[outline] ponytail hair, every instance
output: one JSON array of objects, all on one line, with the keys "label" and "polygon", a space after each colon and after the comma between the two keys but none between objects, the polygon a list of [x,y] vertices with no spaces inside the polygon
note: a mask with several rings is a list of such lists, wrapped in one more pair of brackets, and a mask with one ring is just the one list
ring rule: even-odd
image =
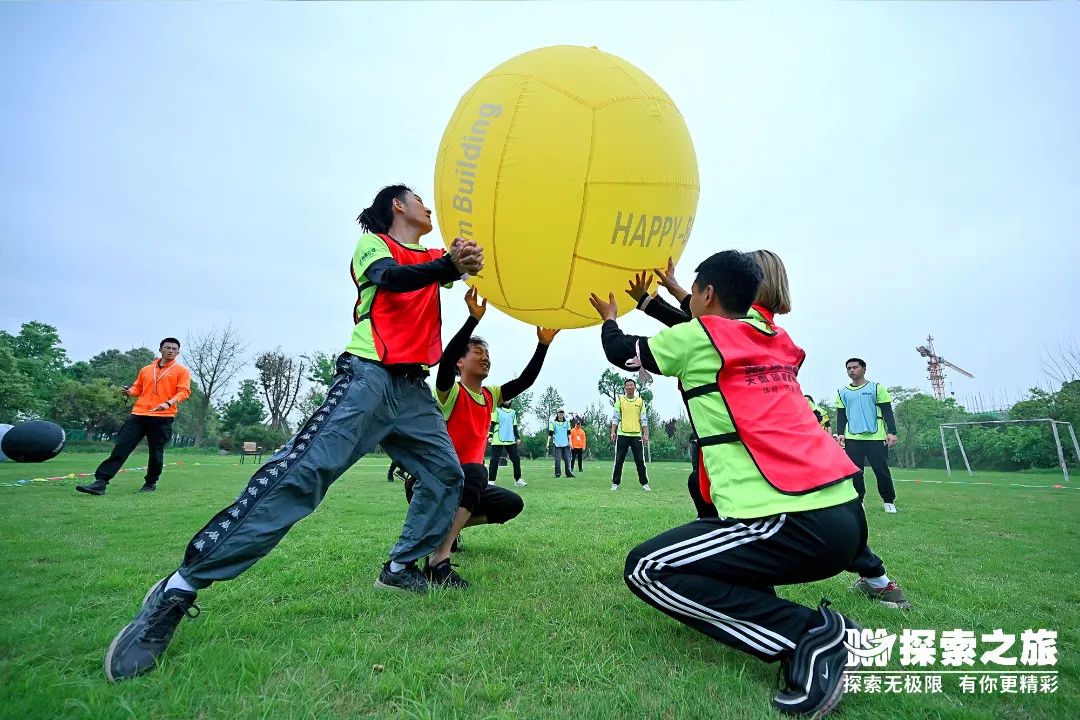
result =
[{"label": "ponytail hair", "polygon": [[393,199],[404,200],[406,194],[413,191],[407,186],[400,184],[383,187],[376,195],[371,205],[363,210],[357,218],[357,221],[366,232],[376,234],[387,234],[393,221]]},{"label": "ponytail hair", "polygon": [[757,250],[749,253],[751,257],[762,270],[763,278],[756,297],[755,303],[776,314],[786,314],[790,312],[792,306],[787,273],[783,262],[777,254],[768,250]]}]

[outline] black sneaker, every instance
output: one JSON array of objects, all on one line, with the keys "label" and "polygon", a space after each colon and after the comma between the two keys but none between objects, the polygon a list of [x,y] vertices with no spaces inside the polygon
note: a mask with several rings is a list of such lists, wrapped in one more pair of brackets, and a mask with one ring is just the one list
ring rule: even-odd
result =
[{"label": "black sneaker", "polygon": [[428,582],[415,563],[410,563],[397,572],[391,572],[389,560],[383,566],[381,573],[375,582],[373,587],[421,593],[427,593],[430,588]]},{"label": "black sneaker", "polygon": [[111,683],[133,677],[151,670],[156,666],[158,659],[167,648],[175,629],[184,617],[195,618],[199,613],[199,607],[195,605],[196,593],[177,589],[166,590],[167,577],[152,587],[144,599],[143,604],[133,621],[114,638],[107,652],[104,664],[106,676]]},{"label": "black sneaker", "polygon": [[156,492],[156,484],[150,483],[145,483],[138,492],[142,493],[151,492]]},{"label": "black sneaker", "polygon": [[423,573],[430,585],[439,587],[448,588],[465,589],[469,587],[469,583],[465,580],[453,569],[456,566],[452,565],[448,558],[432,566],[429,562],[425,567]]},{"label": "black sneaker", "polygon": [[810,630],[800,638],[791,657],[782,665],[784,688],[774,697],[773,704],[782,714],[820,717],[831,711],[840,703],[844,690],[843,677],[848,655],[845,641],[847,636],[846,629],[861,629],[858,625],[836,612],[829,609],[829,601],[823,600],[819,608],[825,624]]},{"label": "black sneaker", "polygon": [[108,481],[97,479],[93,483],[84,485],[77,485],[76,490],[83,493],[99,496],[105,494],[108,483]]},{"label": "black sneaker", "polygon": [[566,477],[569,478],[573,478],[577,477],[575,475],[571,473],[567,473]]}]

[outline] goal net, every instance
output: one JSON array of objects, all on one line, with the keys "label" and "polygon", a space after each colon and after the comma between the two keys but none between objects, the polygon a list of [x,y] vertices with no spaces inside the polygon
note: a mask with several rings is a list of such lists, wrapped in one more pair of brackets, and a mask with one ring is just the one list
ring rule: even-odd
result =
[{"label": "goal net", "polygon": [[946,431],[951,430],[954,436],[966,469],[969,476],[973,475],[970,463],[961,438],[960,429],[965,427],[982,426],[1003,426],[1013,424],[1048,423],[1055,444],[1059,464],[1065,480],[1070,481],[1069,471],[1066,461],[1061,438],[1062,433],[1066,430],[1076,459],[1080,464],[1080,449],[1074,429],[1071,423],[1047,418],[1040,419],[983,421],[969,422],[943,423],[939,425],[940,434],[946,468],[948,476],[952,476],[950,460],[946,439]]}]

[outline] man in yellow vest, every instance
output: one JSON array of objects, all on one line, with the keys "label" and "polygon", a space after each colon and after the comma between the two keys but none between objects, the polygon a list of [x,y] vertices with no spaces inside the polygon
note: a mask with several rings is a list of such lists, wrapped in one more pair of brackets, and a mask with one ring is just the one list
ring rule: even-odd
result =
[{"label": "man in yellow vest", "polygon": [[643,400],[636,390],[636,382],[632,379],[627,379],[624,385],[625,394],[616,399],[611,428],[611,441],[615,444],[616,453],[611,490],[617,491],[621,483],[622,468],[628,450],[632,451],[640,483],[643,490],[650,491],[644,458],[643,443],[648,443],[648,426],[646,406]]}]

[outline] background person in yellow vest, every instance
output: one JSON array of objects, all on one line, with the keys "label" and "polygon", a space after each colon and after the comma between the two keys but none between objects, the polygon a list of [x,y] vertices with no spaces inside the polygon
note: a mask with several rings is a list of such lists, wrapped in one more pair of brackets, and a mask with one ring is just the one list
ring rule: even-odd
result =
[{"label": "background person in yellow vest", "polygon": [[77,491],[93,495],[103,495],[110,480],[118,473],[129,456],[145,436],[150,455],[143,484],[139,492],[154,492],[164,465],[164,450],[172,435],[172,428],[178,405],[190,396],[190,372],[176,361],[180,351],[180,341],[170,336],[159,343],[160,358],[141,369],[136,380],[131,386],[122,389],[125,395],[137,398],[131,414],[118,432],[112,453],[96,470],[94,483],[76,486]]},{"label": "background person in yellow vest", "polygon": [[677,378],[702,450],[700,468],[702,489],[717,510],[718,517],[699,519],[668,531],[634,548],[627,557],[623,575],[630,590],[646,603],[722,643],[771,663],[780,661],[784,687],[772,701],[783,714],[820,717],[834,709],[844,692],[843,675],[847,660],[846,631],[860,627],[822,602],[815,610],[777,596],[774,586],[807,583],[829,578],[846,569],[864,543],[868,529],[853,487],[847,481],[857,470],[836,443],[818,428],[795,377],[806,355],[784,331],[749,313],[762,279],[762,270],[748,254],[728,250],[709,257],[698,268],[689,304],[694,320],[670,327],[651,337],[628,336],[617,326],[614,293],[604,300],[593,294],[591,301],[603,321],[601,336],[607,361],[621,368],[636,366],[653,373]]},{"label": "background person in yellow vest", "polygon": [[816,403],[813,397],[807,394],[803,396],[807,399],[810,408],[819,424],[826,432],[830,432],[831,424],[831,420],[829,414],[826,409]]},{"label": "background person in yellow vest", "polygon": [[837,414],[837,439],[859,470],[853,480],[861,502],[865,495],[864,468],[868,461],[876,477],[878,490],[886,513],[896,513],[895,499],[896,494],[888,463],[888,449],[897,443],[897,430],[889,392],[883,385],[865,379],[866,362],[859,358],[849,358],[845,365],[851,383],[838,391],[836,402]]},{"label": "background person in yellow vest", "polygon": [[576,460],[578,472],[583,472],[582,460],[586,448],[587,440],[585,430],[581,427],[581,417],[575,417],[573,421],[573,426],[570,432],[571,462],[571,470]]},{"label": "background person in yellow vest", "polygon": [[643,443],[649,443],[647,409],[643,399],[637,393],[635,380],[629,379],[624,384],[624,395],[618,397],[615,402],[611,428],[611,440],[615,445],[616,454],[614,465],[611,490],[615,491],[619,489],[624,461],[628,450],[633,454],[639,481],[644,491],[652,491],[648,481],[644,455]]}]

